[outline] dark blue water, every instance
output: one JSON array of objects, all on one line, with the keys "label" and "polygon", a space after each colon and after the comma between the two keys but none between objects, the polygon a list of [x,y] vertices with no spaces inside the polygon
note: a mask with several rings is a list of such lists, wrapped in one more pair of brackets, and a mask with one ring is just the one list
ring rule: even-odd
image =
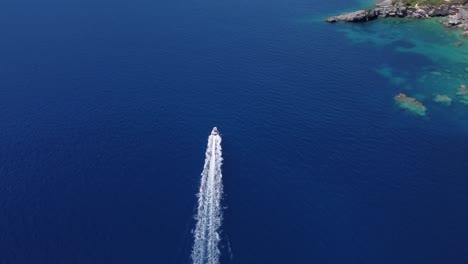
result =
[{"label": "dark blue water", "polygon": [[338,30],[339,26],[321,23],[323,17],[360,5],[359,1],[277,0],[94,1],[88,0],[18,0],[0,5],[0,264],[45,263],[189,263],[197,192],[204,159],[207,138],[213,126],[217,125],[223,136],[225,207],[223,227],[222,263],[468,263],[468,132],[465,112],[457,121],[436,110],[426,119],[408,115],[394,106],[392,97],[400,91],[373,71],[375,64],[385,62],[403,72],[411,72],[420,66],[431,66],[426,57],[412,54],[397,60],[389,47],[352,43]]}]

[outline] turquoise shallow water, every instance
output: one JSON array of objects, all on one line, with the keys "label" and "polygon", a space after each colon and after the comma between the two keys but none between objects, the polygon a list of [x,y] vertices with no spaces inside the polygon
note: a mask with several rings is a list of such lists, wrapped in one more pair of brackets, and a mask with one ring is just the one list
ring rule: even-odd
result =
[{"label": "turquoise shallow water", "polygon": [[[444,19],[415,20],[407,19],[382,19],[361,24],[341,24],[337,30],[341,32],[355,45],[370,45],[376,47],[375,56],[381,56],[381,60],[377,59],[372,67],[374,71],[389,81],[399,91],[415,98],[428,107],[428,116],[435,112],[446,115],[455,122],[464,122],[468,112],[468,107],[460,102],[456,94],[460,85],[468,83],[468,73],[465,69],[468,65],[468,41],[459,36],[459,31],[445,28],[438,22]],[[433,99],[438,94],[444,94],[453,99],[453,105],[449,107],[434,104]],[[454,42],[461,42],[462,46],[456,46]],[[386,56],[390,55],[390,59]]]}]

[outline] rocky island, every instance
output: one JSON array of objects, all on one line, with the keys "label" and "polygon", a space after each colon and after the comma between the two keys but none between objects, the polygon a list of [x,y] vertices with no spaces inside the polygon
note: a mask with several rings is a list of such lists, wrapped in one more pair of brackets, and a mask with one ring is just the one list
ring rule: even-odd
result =
[{"label": "rocky island", "polygon": [[373,8],[366,9],[331,17],[328,18],[324,21],[331,23],[342,21],[347,22],[364,22],[374,20],[380,18],[394,17],[401,18],[408,18],[423,19],[435,17],[448,17],[448,20],[443,22],[445,26],[462,30],[461,36],[468,38],[468,0],[421,0],[417,1],[411,0],[378,0]]}]

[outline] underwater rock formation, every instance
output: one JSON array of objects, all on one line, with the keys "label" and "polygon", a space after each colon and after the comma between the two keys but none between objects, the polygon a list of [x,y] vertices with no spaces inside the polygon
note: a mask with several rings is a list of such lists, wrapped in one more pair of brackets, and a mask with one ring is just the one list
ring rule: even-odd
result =
[{"label": "underwater rock formation", "polygon": [[426,116],[427,108],[421,103],[414,98],[410,97],[403,93],[401,93],[394,97],[395,101],[400,108],[408,111],[419,116]]},{"label": "underwater rock formation", "polygon": [[458,98],[460,103],[468,106],[468,90],[466,86],[467,85],[461,85],[459,88],[457,93],[456,94]]},{"label": "underwater rock formation", "polygon": [[434,101],[434,102],[439,103],[444,105],[449,106],[452,104],[452,99],[446,95],[443,95],[439,94],[435,96]]}]

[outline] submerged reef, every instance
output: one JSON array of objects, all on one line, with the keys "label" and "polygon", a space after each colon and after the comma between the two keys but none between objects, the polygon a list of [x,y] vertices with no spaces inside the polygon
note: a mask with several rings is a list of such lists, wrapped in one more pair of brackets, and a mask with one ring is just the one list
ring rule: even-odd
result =
[{"label": "submerged reef", "polygon": [[[468,113],[468,88],[464,85],[468,77],[468,40],[464,40],[460,35],[468,37],[468,0],[372,0],[376,2],[374,7],[327,18],[326,22],[332,23],[341,21],[352,23],[366,23],[366,26],[345,26],[343,30],[349,39],[355,43],[364,43],[369,42],[375,46],[384,47],[385,52],[390,52],[395,54],[394,58],[384,57],[384,61],[376,61],[381,69],[375,70],[399,89],[400,94],[394,96],[394,102],[398,107],[418,117],[430,115],[427,108],[439,104],[433,111],[445,111],[458,112],[450,116],[455,119],[464,118]],[[404,61],[409,61],[411,65],[403,65]],[[380,20],[376,22],[367,22],[373,20]]]},{"label": "submerged reef", "polygon": [[434,101],[434,102],[439,103],[443,105],[450,106],[452,104],[452,100],[449,96],[440,94],[439,94],[435,96]]},{"label": "submerged reef", "polygon": [[394,97],[394,99],[396,103],[400,108],[408,111],[419,116],[426,116],[427,108],[421,103],[414,98],[410,97],[403,93],[400,93]]},{"label": "submerged reef", "polygon": [[467,85],[461,85],[459,88],[457,93],[456,94],[458,98],[460,103],[464,105],[468,106],[468,90],[466,86]]},{"label": "submerged reef", "polygon": [[[437,107],[436,111],[463,111],[454,116],[455,119],[467,114],[468,108],[458,107],[462,105],[468,106],[468,89],[463,85],[457,90],[460,84],[465,82],[468,77],[468,42],[459,35],[468,37],[468,0],[376,0],[374,7],[327,18],[326,22],[370,23],[366,26],[347,26],[344,30],[349,38],[354,42],[359,43],[370,42],[375,45],[384,46],[386,50],[395,54],[397,59],[390,59],[380,62],[383,68],[390,69],[379,73],[389,80],[398,88],[400,93],[394,97],[395,104],[400,108],[422,118],[430,113],[422,103],[432,105],[438,104],[447,108]],[[406,60],[421,64],[417,67],[401,65],[401,62]],[[383,19],[387,21],[373,22],[368,21]]]}]

